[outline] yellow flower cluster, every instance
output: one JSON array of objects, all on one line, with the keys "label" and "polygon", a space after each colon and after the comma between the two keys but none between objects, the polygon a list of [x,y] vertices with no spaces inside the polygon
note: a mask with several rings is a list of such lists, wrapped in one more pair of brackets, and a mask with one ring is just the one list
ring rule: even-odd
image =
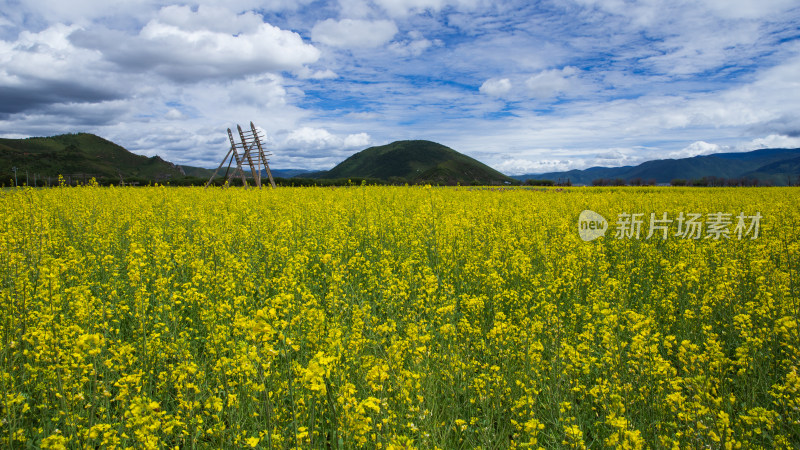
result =
[{"label": "yellow flower cluster", "polygon": [[[800,443],[800,190],[796,188],[570,188],[566,189],[393,187],[293,188],[267,190],[91,187],[0,191],[0,446],[6,448],[560,448],[796,448]],[[620,212],[676,216],[683,212],[740,214],[761,219],[758,239],[678,239],[666,228],[662,239],[604,237],[587,243],[578,236],[578,216],[588,208],[613,222]]]}]

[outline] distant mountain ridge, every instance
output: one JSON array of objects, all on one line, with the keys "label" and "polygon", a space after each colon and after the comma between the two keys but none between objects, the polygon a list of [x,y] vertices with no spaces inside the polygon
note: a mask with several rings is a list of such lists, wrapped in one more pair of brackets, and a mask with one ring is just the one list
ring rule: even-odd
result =
[{"label": "distant mountain ridge", "polygon": [[59,175],[76,179],[102,178],[119,182],[120,178],[159,182],[186,176],[181,167],[166,161],[157,156],[149,157],[134,154],[119,145],[95,135],[87,133],[79,133],[45,137],[35,137],[24,139],[8,139],[0,138],[0,177],[5,181],[13,178],[12,167],[17,167],[17,178],[27,171],[31,184],[35,173],[41,180],[46,177],[55,178]]},{"label": "distant mountain ridge", "polygon": [[650,160],[636,166],[608,167],[594,167],[586,169],[513,176],[519,180],[568,180],[573,184],[591,184],[596,180],[620,179],[628,182],[632,180],[650,180],[660,184],[670,183],[674,180],[684,180],[688,181],[711,177],[730,179],[756,179],[762,184],[771,184],[780,185],[795,184],[800,181],[800,149],[776,149],[763,149],[746,152],[730,152],[675,159]]},{"label": "distant mountain ridge", "polygon": [[438,143],[425,140],[403,140],[380,146],[371,147],[354,154],[330,170],[309,174],[315,178],[335,179],[342,178],[374,178],[389,182],[426,183],[445,185],[466,184],[493,184],[516,183],[513,179],[470,157]]},{"label": "distant mountain ridge", "polygon": [[[94,178],[102,184],[129,182],[147,183],[152,182],[180,184],[204,184],[214,173],[213,169],[174,164],[164,160],[158,156],[148,157],[135,154],[115,143],[90,133],[72,133],[46,137],[35,137],[20,139],[0,138],[0,184],[14,185],[14,176],[13,167],[17,168],[17,183],[23,184],[27,182],[32,185],[38,178],[37,185],[56,182],[59,175],[72,182],[84,183]],[[302,169],[272,169],[273,177],[290,177],[310,172]],[[224,172],[216,174],[219,180]]]},{"label": "distant mountain ridge", "polygon": [[[709,177],[732,180],[757,179],[760,184],[795,185],[800,183],[800,149],[773,148],[742,152],[730,152],[676,159],[651,160],[635,166],[611,167],[594,167],[587,169],[522,175],[509,177],[474,159],[438,143],[424,140],[406,140],[369,148],[355,154],[328,171],[310,172],[299,169],[272,169],[273,176],[286,179],[297,177],[314,184],[309,178],[331,182],[343,179],[373,179],[394,183],[454,185],[517,183],[528,179],[562,181],[590,185],[596,180],[634,181],[667,184],[675,180],[691,181]],[[0,139],[0,183],[7,185],[13,184],[14,176],[12,168],[16,167],[18,183],[26,183],[26,171],[29,184],[47,178],[53,183],[59,174],[76,181],[86,181],[93,177],[104,183],[118,183],[122,177],[127,181],[185,184],[204,184],[214,170],[197,167],[175,165],[157,156],[149,157],[134,154],[112,142],[89,133],[79,133],[22,139]]]}]

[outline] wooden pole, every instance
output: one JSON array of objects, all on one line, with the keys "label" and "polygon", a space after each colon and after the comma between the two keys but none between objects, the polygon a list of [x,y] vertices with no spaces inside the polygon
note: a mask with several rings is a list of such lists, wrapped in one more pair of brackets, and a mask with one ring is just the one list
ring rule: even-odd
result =
[{"label": "wooden pole", "polygon": [[[225,184],[228,184],[238,174],[242,179],[243,185],[246,189],[248,185],[243,167],[245,163],[249,166],[253,177],[254,182],[260,189],[262,186],[262,164],[268,175],[271,186],[275,189],[276,185],[269,166],[267,157],[260,140],[259,134],[251,120],[250,129],[246,134],[238,123],[237,128],[241,142],[237,144],[233,137],[233,133],[229,127],[227,130],[231,146],[230,149],[205,186],[206,188],[211,184],[221,168],[229,158],[231,162],[235,157],[237,164],[236,169],[230,174],[226,170],[225,179]],[[241,155],[237,150],[238,147],[242,150]]]},{"label": "wooden pole", "polygon": [[221,163],[212,175],[211,177],[204,187],[208,187],[216,176],[218,172],[225,163],[225,162],[229,157],[231,155],[232,149],[229,149],[228,153],[226,155],[223,159]]},{"label": "wooden pole", "polygon": [[259,156],[255,151],[255,141],[251,140],[251,135],[250,131],[242,131],[240,127],[240,135],[243,139],[242,142],[243,148],[245,148],[247,152],[247,159],[252,163],[253,177],[259,187],[261,187],[261,161]]},{"label": "wooden pole", "polygon": [[251,158],[250,153],[252,146],[253,145],[247,146],[247,141],[244,136],[241,126],[240,127],[237,123],[237,127],[240,137],[244,151],[244,157],[247,161],[251,170],[251,174],[253,175],[254,181],[259,188],[261,188],[260,178],[256,178],[256,171]]},{"label": "wooden pole", "polygon": [[233,138],[232,132],[229,127],[228,131],[229,139],[232,145],[231,149],[235,158],[237,162],[237,169],[231,174],[229,176],[228,180],[225,181],[229,182],[238,172],[240,174],[242,179],[244,188],[247,188],[248,186],[242,165],[242,161],[236,149],[236,144]]},{"label": "wooden pole", "polygon": [[260,157],[263,161],[266,171],[272,187],[275,188],[276,186],[268,164],[268,161],[263,150],[261,143],[254,125],[251,120],[250,124],[254,139],[258,147]]}]

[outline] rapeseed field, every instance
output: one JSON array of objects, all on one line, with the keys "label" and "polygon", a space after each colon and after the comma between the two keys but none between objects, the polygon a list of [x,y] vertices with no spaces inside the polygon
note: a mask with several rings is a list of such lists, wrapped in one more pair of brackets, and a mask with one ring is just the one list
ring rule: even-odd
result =
[{"label": "rapeseed field", "polygon": [[[800,238],[800,188],[614,188],[520,189],[352,186],[340,188],[214,189],[165,187],[16,189],[0,191],[0,396],[0,447],[15,448],[795,448],[800,447]],[[586,209],[607,220],[606,235],[593,240],[581,239],[578,216]]]}]

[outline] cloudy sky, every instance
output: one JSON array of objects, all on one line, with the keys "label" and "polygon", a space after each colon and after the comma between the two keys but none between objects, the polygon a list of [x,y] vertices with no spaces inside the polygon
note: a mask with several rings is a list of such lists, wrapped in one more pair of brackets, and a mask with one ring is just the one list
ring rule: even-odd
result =
[{"label": "cloudy sky", "polygon": [[226,128],[252,121],[266,133],[274,168],[328,169],[359,149],[403,139],[426,139],[440,142],[509,174],[631,164],[650,159],[769,147],[800,147],[800,7],[796,0],[576,0],[536,1],[428,0],[215,0],[178,3],[156,0],[0,0],[0,137],[48,136],[68,132],[93,132],[142,155],[157,155],[179,164],[216,167],[229,148]]}]

